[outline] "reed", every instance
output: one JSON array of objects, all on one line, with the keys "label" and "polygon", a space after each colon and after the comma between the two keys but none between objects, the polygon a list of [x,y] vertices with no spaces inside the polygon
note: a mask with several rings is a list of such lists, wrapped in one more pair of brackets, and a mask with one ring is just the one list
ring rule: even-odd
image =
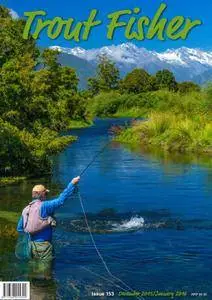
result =
[{"label": "reed", "polygon": [[138,143],[154,147],[159,147],[166,151],[189,152],[205,152],[212,153],[212,122],[205,117],[202,117],[201,122],[197,120],[189,118],[184,115],[176,115],[172,113],[157,113],[155,112],[150,114],[148,120],[144,121],[137,122],[129,128],[123,130],[114,138],[118,141],[126,143]]}]

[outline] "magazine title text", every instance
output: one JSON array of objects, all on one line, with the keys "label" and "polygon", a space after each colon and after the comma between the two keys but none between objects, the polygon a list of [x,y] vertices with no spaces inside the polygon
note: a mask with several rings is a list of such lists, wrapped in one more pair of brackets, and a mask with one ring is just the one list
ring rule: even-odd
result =
[{"label": "magazine title text", "polygon": [[[153,18],[142,15],[142,9],[138,7],[131,9],[127,9],[113,12],[107,15],[108,24],[106,26],[106,35],[107,39],[112,40],[118,30],[122,30],[125,38],[129,40],[135,40],[142,41],[146,39],[150,40],[155,38],[163,41],[168,39],[172,40],[176,40],[180,39],[185,40],[195,27],[202,25],[202,21],[199,19],[193,19],[182,16],[176,16],[169,20],[165,15],[168,5],[163,2],[158,8]],[[50,39],[56,39],[63,34],[64,39],[77,42],[88,40],[90,35],[96,27],[103,25],[103,20],[98,18],[99,11],[96,9],[92,9],[89,14],[87,20],[82,21],[78,21],[73,18],[64,19],[61,17],[56,17],[52,19],[48,19],[48,13],[42,10],[37,11],[25,12],[24,14],[27,19],[23,34],[24,39],[28,39],[31,34],[34,39],[38,39],[41,33],[45,30],[47,35]]]}]

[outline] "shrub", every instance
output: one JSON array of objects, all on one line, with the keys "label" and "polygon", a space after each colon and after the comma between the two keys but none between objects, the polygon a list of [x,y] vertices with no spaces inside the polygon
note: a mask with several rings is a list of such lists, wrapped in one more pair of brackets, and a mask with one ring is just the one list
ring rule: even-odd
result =
[{"label": "shrub", "polygon": [[208,98],[212,99],[203,92],[193,92],[185,94],[176,93],[165,90],[161,90],[159,91],[142,93],[140,94],[120,94],[116,92],[102,93],[90,100],[87,110],[93,115],[102,117],[114,115],[129,116],[133,116],[137,117],[146,116],[146,114],[154,111],[163,112],[172,112],[176,114],[184,114],[188,116],[192,116],[208,114],[212,109],[212,104],[210,108],[210,106]]},{"label": "shrub", "polygon": [[1,160],[0,169],[0,175],[3,176],[26,175],[39,175],[44,174],[50,172],[51,168],[51,161],[50,156],[62,150],[71,142],[76,138],[69,136],[59,136],[58,133],[51,130],[47,128],[40,128],[38,124],[36,126],[35,133],[31,133],[26,130],[20,130],[14,126],[6,122],[3,122],[0,118],[0,162]]}]

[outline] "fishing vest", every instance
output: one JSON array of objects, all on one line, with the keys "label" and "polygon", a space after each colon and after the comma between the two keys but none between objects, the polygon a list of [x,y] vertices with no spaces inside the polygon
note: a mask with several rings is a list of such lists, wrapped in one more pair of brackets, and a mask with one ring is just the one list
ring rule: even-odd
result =
[{"label": "fishing vest", "polygon": [[27,232],[31,234],[34,234],[51,225],[53,219],[52,217],[42,218],[41,219],[40,212],[42,201],[40,200],[35,200],[37,201],[30,202],[28,206],[25,207],[22,213],[23,219],[23,226],[24,232]]}]

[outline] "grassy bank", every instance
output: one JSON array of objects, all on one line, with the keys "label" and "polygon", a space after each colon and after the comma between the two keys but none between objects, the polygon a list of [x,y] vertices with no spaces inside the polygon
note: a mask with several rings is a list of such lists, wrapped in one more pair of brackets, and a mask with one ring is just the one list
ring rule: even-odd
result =
[{"label": "grassy bank", "polygon": [[211,86],[210,88],[200,91],[195,91],[186,93],[174,92],[162,90],[137,94],[121,94],[117,92],[106,93],[102,93],[96,96],[90,104],[89,111],[91,114],[103,117],[113,116],[118,117],[130,117],[134,118],[143,117],[147,121],[134,122],[130,128],[118,128],[117,130],[113,128],[116,135],[116,140],[121,142],[135,144],[142,144],[149,147],[156,147],[169,152],[177,152],[184,153],[188,152],[201,153],[205,152],[212,153],[212,108],[211,101],[212,97]]},{"label": "grassy bank", "polygon": [[90,127],[93,123],[93,121],[91,120],[85,120],[87,121],[81,120],[71,120],[67,126],[67,129],[78,129]]},{"label": "grassy bank", "polygon": [[183,153],[189,152],[202,153],[206,152],[212,154],[212,122],[207,118],[203,116],[204,115],[194,118],[190,118],[184,115],[176,115],[172,113],[151,113],[148,120],[135,122],[131,127],[120,130],[115,139],[121,142],[135,144],[139,144],[151,147],[157,147],[166,151],[173,152],[175,151]]},{"label": "grassy bank", "polygon": [[118,109],[118,111],[114,114],[111,116],[118,118],[126,118],[124,117],[133,118],[138,118],[147,117],[148,114],[146,110],[136,107],[132,107],[134,108],[126,109]]},{"label": "grassy bank", "polygon": [[[21,215],[15,212],[1,211],[0,212],[0,237],[1,239],[6,238],[11,241],[11,239],[15,239],[14,240],[17,238],[18,234],[16,230],[17,223],[20,216]],[[4,248],[6,247],[2,247],[2,249]]]},{"label": "grassy bank", "polygon": [[20,183],[20,182],[25,180],[27,178],[25,177],[4,177],[0,178],[0,187],[1,187],[14,184]]},{"label": "grassy bank", "polygon": [[12,223],[17,224],[18,218],[20,217],[20,213],[5,211],[0,211],[0,219],[3,219],[8,222]]}]

